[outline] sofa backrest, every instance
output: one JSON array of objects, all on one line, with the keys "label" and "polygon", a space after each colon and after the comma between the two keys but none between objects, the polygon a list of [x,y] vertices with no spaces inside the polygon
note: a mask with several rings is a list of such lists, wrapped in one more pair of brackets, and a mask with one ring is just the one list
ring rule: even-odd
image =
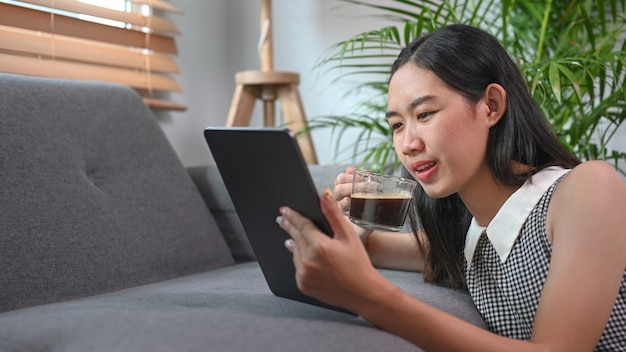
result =
[{"label": "sofa backrest", "polygon": [[215,222],[198,192],[152,114],[133,90],[114,84],[70,81],[0,74],[0,311],[101,293],[189,274],[231,264],[233,259]]}]

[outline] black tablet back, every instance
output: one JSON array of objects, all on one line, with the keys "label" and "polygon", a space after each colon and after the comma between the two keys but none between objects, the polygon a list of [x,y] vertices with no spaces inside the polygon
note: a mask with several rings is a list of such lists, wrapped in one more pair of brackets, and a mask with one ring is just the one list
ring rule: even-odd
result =
[{"label": "black tablet back", "polygon": [[288,234],[279,227],[275,221],[281,206],[288,206],[311,219],[323,232],[331,234],[331,230],[322,213],[319,204],[319,196],[309,173],[308,168],[301,153],[295,136],[290,130],[281,128],[230,127],[207,127],[204,132],[205,139],[216,163],[250,243],[270,289],[275,295],[336,310],[346,311],[340,308],[328,305],[300,292],[296,284],[292,255],[284,246],[284,241],[289,238]]}]

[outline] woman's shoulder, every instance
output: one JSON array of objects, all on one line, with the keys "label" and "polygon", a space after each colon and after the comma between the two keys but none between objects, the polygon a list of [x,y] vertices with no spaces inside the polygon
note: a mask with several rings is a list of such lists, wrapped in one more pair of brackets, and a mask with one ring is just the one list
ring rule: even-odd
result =
[{"label": "woman's shoulder", "polygon": [[602,181],[619,182],[624,183],[624,181],[619,174],[614,166],[605,161],[599,160],[593,160],[581,163],[571,170],[571,174],[572,178],[578,181],[591,179],[598,181]]},{"label": "woman's shoulder", "polygon": [[607,193],[622,192],[626,192],[626,183],[619,174],[614,166],[604,161],[598,160],[594,160],[581,163],[572,169],[559,185],[557,193],[563,195],[563,198],[571,199],[571,197],[577,198],[599,196]]},{"label": "woman's shoulder", "polygon": [[572,169],[569,173],[559,184],[554,193],[551,203],[551,212],[560,217],[570,218],[573,213],[585,214],[584,217],[609,215],[605,212],[626,214],[626,183],[614,166],[604,161],[595,160],[581,163]]}]

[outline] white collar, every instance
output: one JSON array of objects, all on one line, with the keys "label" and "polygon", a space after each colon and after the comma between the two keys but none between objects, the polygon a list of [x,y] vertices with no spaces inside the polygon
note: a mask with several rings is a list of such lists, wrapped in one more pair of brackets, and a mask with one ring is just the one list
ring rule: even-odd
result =
[{"label": "white collar", "polygon": [[506,261],[515,242],[527,218],[532,210],[544,194],[556,180],[570,170],[556,166],[552,166],[544,169],[532,176],[532,183],[528,180],[515,192],[509,197],[486,228],[478,224],[475,218],[472,219],[466,235],[464,254],[467,261],[467,268],[471,268],[471,263],[477,243],[482,232],[486,230],[487,236],[498,254],[502,262]]}]

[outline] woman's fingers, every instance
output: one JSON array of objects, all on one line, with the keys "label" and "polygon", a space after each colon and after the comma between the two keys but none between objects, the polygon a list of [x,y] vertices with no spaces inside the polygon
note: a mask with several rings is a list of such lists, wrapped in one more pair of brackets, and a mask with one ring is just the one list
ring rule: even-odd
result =
[{"label": "woman's fingers", "polygon": [[[287,207],[281,207],[279,210],[280,215],[276,218],[276,221],[282,229],[288,233],[291,238],[287,239],[284,244],[287,249],[293,254],[293,262],[297,274],[303,272],[303,262],[302,257],[309,246],[308,244],[307,231],[316,230],[316,228],[311,221],[301,215],[295,211]],[[296,279],[300,282],[300,275],[296,275]]]},{"label": "woman's fingers", "polygon": [[333,190],[333,194],[335,199],[339,202],[339,206],[343,211],[345,215],[349,212],[350,202],[352,190],[352,183],[353,175],[355,168],[352,166],[348,166],[345,173],[342,173],[337,176],[335,180],[335,186]]},{"label": "woman's fingers", "polygon": [[333,198],[337,200],[338,204],[344,215],[348,213],[350,208],[351,196],[351,184],[339,184],[334,187]]},{"label": "woman's fingers", "polygon": [[286,247],[292,244],[296,246],[303,242],[307,242],[306,231],[311,229],[307,229],[307,226],[314,226],[311,221],[288,207],[281,207],[279,210],[280,215],[276,221],[290,236],[293,241],[293,243],[286,242]]},{"label": "woman's fingers", "polygon": [[322,232],[311,221],[294,210],[287,207],[280,207],[280,216],[276,219],[278,224],[289,234],[291,240],[286,241],[285,245],[293,254],[293,260],[296,271],[296,279],[298,287],[303,293],[310,295],[328,303],[345,307],[353,302],[354,292],[369,288],[367,283],[362,282],[363,278],[371,277],[372,272],[376,272],[371,263],[363,245],[362,245],[354,227],[343,214],[329,188],[326,188],[320,198],[320,204],[322,211],[333,231],[333,238]]},{"label": "woman's fingers", "polygon": [[343,210],[338,204],[329,188],[326,188],[322,195],[320,203],[322,211],[333,231],[335,238],[340,238],[353,231],[350,224],[346,220]]},{"label": "woman's fingers", "polygon": [[344,198],[338,202],[339,207],[343,213],[344,215],[348,215],[350,210],[351,198],[347,197],[348,198]]},{"label": "woman's fingers", "polygon": [[355,168],[349,165],[344,173],[339,173],[335,180],[335,185],[340,184],[347,183],[351,183],[352,181]]}]

